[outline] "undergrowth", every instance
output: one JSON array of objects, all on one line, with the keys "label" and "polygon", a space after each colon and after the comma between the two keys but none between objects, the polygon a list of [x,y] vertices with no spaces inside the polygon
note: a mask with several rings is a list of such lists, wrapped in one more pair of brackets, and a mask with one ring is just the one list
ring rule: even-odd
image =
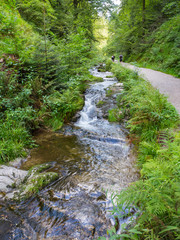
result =
[{"label": "undergrowth", "polygon": [[139,66],[150,68],[168,73],[178,77],[180,77],[180,42],[180,16],[178,15],[177,15],[172,18],[164,23],[146,39],[145,49],[143,50],[144,54],[140,56],[141,57],[132,55],[129,60],[132,61],[137,60]]},{"label": "undergrowth", "polygon": [[83,94],[89,82],[100,81],[103,79],[92,77],[89,72],[90,67],[96,63],[98,57],[96,51],[92,46],[91,41],[86,37],[86,28],[78,27],[75,32],[70,33],[66,36],[66,40],[62,38],[58,38],[50,32],[45,31],[43,35],[41,32],[36,30],[33,26],[22,18],[14,1],[7,1],[3,0],[0,5],[0,106],[0,163],[5,163],[18,157],[24,157],[28,152],[24,149],[31,148],[34,144],[32,137],[34,132],[39,128],[48,128],[56,130],[62,127],[63,123],[68,122],[75,113],[83,107]]},{"label": "undergrowth", "polygon": [[167,240],[180,239],[180,210],[179,206],[180,200],[180,189],[179,185],[180,177],[180,167],[179,163],[180,157],[180,133],[177,129],[179,121],[179,116],[175,108],[167,101],[166,97],[162,95],[147,82],[139,77],[137,73],[123,68],[118,64],[113,67],[112,71],[119,81],[124,83],[124,90],[118,99],[118,106],[122,113],[123,117],[127,120],[126,125],[130,132],[129,138],[137,146],[138,158],[137,163],[140,169],[141,177],[137,182],[133,183],[126,189],[119,193],[115,193],[112,197],[114,204],[114,214],[124,216],[124,209],[136,209],[136,218],[132,221],[131,226],[122,226],[121,234],[116,234],[115,227],[109,231],[109,239],[130,239],[155,240],[162,239]]}]

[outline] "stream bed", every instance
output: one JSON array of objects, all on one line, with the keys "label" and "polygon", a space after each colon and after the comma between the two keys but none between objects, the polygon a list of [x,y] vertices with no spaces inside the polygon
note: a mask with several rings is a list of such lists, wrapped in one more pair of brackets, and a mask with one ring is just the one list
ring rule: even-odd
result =
[{"label": "stream bed", "polygon": [[[47,132],[41,132],[37,138],[39,147],[32,150],[30,156],[19,168],[27,171],[33,165],[52,162],[51,172],[58,172],[60,178],[53,184],[40,191],[37,196],[19,204],[12,202],[0,202],[0,217],[1,221],[0,232],[0,240],[13,239],[33,239],[87,240],[96,239],[100,236],[106,236],[107,230],[116,222],[110,212],[112,209],[111,194],[116,191],[120,191],[128,186],[128,184],[138,179],[138,173],[134,165],[134,159],[131,153],[130,146],[126,139],[126,131],[117,123],[110,123],[104,118],[108,108],[113,108],[115,105],[117,94],[121,94],[116,92],[108,98],[106,96],[106,91],[109,87],[122,88],[122,84],[117,83],[117,81],[110,72],[98,72],[97,67],[91,70],[92,75],[103,78],[103,82],[100,82],[90,85],[85,94],[85,104],[77,121],[63,127],[61,131],[55,133]],[[99,101],[107,102],[104,107],[96,107]],[[119,219],[121,223],[129,219]]]}]

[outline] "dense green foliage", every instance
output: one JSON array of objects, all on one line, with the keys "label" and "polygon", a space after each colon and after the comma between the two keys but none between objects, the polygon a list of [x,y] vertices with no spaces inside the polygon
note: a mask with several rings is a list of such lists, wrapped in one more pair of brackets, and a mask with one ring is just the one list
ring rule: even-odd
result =
[{"label": "dense green foliage", "polygon": [[138,210],[136,214],[136,219],[130,229],[125,228],[122,235],[116,235],[114,231],[110,231],[111,239],[119,239],[120,236],[124,239],[157,239],[179,239],[180,233],[179,217],[180,215],[179,209],[180,197],[180,191],[179,187],[180,175],[179,161],[180,157],[180,132],[174,129],[177,125],[179,121],[179,116],[175,109],[167,100],[167,99],[151,86],[150,83],[140,78],[137,73],[127,69],[122,68],[120,64],[115,64],[112,70],[119,81],[124,83],[124,91],[118,98],[118,111],[122,113],[122,117],[127,120],[125,123],[130,132],[129,138],[136,146],[138,154],[138,166],[140,167],[141,179],[133,184],[127,189],[116,194],[113,197],[115,205],[114,214],[124,215],[124,209],[129,209],[134,208]]},{"label": "dense green foliage", "polygon": [[[82,108],[83,104],[82,94],[86,87],[87,81],[95,80],[89,73],[88,69],[98,60],[94,58],[97,54],[94,46],[95,38],[93,26],[98,17],[98,11],[105,11],[109,8],[111,1],[95,0],[1,0],[0,7],[0,164],[9,161],[19,156],[25,156],[27,148],[34,146],[32,138],[33,132],[40,127],[49,127],[55,130],[59,129],[64,123],[69,121],[76,111]],[[127,239],[179,239],[180,235],[179,228],[179,183],[180,135],[173,129],[178,121],[179,117],[173,106],[167,102],[166,98],[153,89],[150,84],[140,78],[137,74],[113,64],[113,71],[118,80],[124,83],[124,90],[118,99],[118,108],[109,111],[109,121],[127,119],[126,126],[130,131],[130,140],[137,145],[138,153],[138,164],[141,169],[141,179],[120,194],[114,196],[118,205],[115,211],[120,212],[125,208],[134,207],[138,209],[136,222],[133,228],[124,231],[122,238]],[[106,48],[108,55],[114,53],[118,54],[123,53],[126,60],[134,61],[178,75],[180,70],[179,56],[180,4],[178,0],[122,0],[120,8],[111,15],[109,24],[110,34],[109,41]],[[101,71],[110,70],[113,62],[107,59],[105,68],[102,64]],[[101,41],[105,41],[107,36],[96,36]],[[112,233],[112,239],[119,238]],[[107,22],[103,20],[103,27]],[[41,177],[39,182],[43,183]],[[99,102],[100,106],[104,102]]]},{"label": "dense green foliage", "polygon": [[125,61],[137,62],[144,66],[148,66],[152,68],[173,74],[180,77],[180,27],[180,2],[177,0],[157,0],[153,1],[149,0],[122,0],[121,5],[111,16],[109,29],[110,33],[108,44],[106,50],[110,55],[115,54],[118,56],[123,53]]},{"label": "dense green foliage", "polygon": [[82,108],[83,104],[82,94],[86,86],[86,82],[94,80],[89,73],[89,68],[94,64],[96,52],[94,45],[93,23],[98,17],[97,10],[102,9],[104,1],[64,0],[3,0],[0,4],[0,111],[0,122],[1,132],[0,136],[1,140],[0,147],[0,162],[6,162],[20,156],[24,156],[26,153],[25,149],[34,145],[31,136],[38,127],[50,127],[55,130],[61,127],[63,123],[69,121],[76,111]]},{"label": "dense green foliage", "polygon": [[[149,43],[146,48],[144,53],[139,61],[140,64],[146,67],[150,66],[152,68],[156,70],[162,69],[165,72],[179,76],[180,76],[180,15],[176,15],[169,20],[162,24],[147,40]],[[133,58],[131,58],[132,60],[133,62]]]}]

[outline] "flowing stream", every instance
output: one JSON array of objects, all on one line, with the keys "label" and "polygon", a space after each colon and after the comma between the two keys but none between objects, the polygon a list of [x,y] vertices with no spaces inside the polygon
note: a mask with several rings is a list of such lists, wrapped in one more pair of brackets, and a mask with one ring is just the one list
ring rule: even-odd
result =
[{"label": "flowing stream", "polygon": [[[18,205],[13,203],[2,203],[0,206],[0,213],[2,217],[4,211],[9,220],[9,225],[4,226],[4,234],[1,239],[54,239],[67,240],[76,239],[81,240],[92,239],[96,239],[100,236],[106,236],[107,229],[111,227],[115,222],[109,211],[112,210],[111,195],[112,192],[119,191],[127,187],[129,183],[137,180],[138,174],[133,164],[133,159],[130,153],[130,146],[126,140],[125,132],[119,124],[115,123],[110,123],[104,118],[103,109],[96,106],[99,101],[107,100],[106,94],[106,90],[117,82],[110,72],[100,72],[95,68],[91,71],[94,76],[102,77],[104,81],[93,84],[91,84],[85,95],[85,103],[84,107],[80,113],[80,118],[75,122],[64,127],[62,131],[54,133],[43,133],[38,136],[39,147],[31,151],[31,156],[22,164],[21,169],[28,170],[31,166],[47,162],[52,162],[52,167],[50,171],[59,172],[60,178],[57,182],[41,191],[38,196]],[[113,94],[108,103],[108,108],[113,107],[117,94]],[[119,219],[120,223],[129,219]]]}]

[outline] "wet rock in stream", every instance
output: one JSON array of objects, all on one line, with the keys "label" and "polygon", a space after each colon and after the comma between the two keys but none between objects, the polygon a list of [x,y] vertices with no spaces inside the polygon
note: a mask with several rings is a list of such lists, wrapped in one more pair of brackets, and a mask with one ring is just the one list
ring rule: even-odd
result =
[{"label": "wet rock in stream", "polygon": [[30,198],[28,201],[22,202],[17,208],[16,203],[12,203],[7,206],[0,206],[1,210],[0,217],[1,228],[0,229],[0,238],[1,240],[41,239],[49,239],[53,240],[57,239],[66,240],[72,240],[76,239],[91,240],[96,239],[100,236],[105,236],[108,228],[111,226],[110,220],[106,216],[105,211],[103,211],[102,205],[106,206],[106,197],[104,193],[98,191],[98,192],[93,191],[87,192],[87,190],[75,185],[68,190],[70,191],[58,191],[61,187],[61,180],[59,180],[53,188],[48,188],[40,192],[35,198]]},{"label": "wet rock in stream", "polygon": [[19,170],[13,167],[5,166],[0,166],[0,189],[1,197],[3,198],[21,201],[26,199],[30,197],[37,192],[52,182],[58,179],[59,176],[58,173],[50,172],[43,172],[51,167],[52,167],[52,163],[48,163],[44,164],[32,167],[29,171]]},{"label": "wet rock in stream", "polygon": [[37,235],[31,227],[26,219],[22,219],[22,216],[18,213],[17,213],[10,208],[10,204],[9,206],[3,205],[2,206],[0,202],[0,210],[1,208],[0,215],[0,239],[3,240],[19,240],[30,239],[34,240],[37,239]]},{"label": "wet rock in stream", "polygon": [[[24,216],[28,221],[30,225],[38,235],[40,239],[65,239],[63,240],[80,239],[87,240],[96,239],[97,237],[106,235],[107,229],[111,226],[110,221],[106,218],[104,213],[98,204],[102,199],[91,195],[86,192],[81,188],[78,187],[73,189],[73,191],[61,193],[59,191],[53,190],[41,192],[36,200],[26,206],[26,213]],[[100,196],[99,192],[96,196]]]},{"label": "wet rock in stream", "polygon": [[[110,109],[117,108],[117,96],[123,94],[121,93],[123,90],[123,83],[114,83],[113,85],[109,87],[106,91],[107,92],[106,95],[108,95],[104,97],[100,100],[99,104],[97,103],[99,106],[97,110],[97,117],[99,118],[103,118],[108,119],[108,112]],[[101,103],[102,101],[102,105]]]},{"label": "wet rock in stream", "polygon": [[4,192],[3,193],[5,194],[12,190],[12,185],[18,185],[24,180],[27,175],[27,171],[20,170],[13,167],[9,167],[4,165],[1,165],[0,168],[0,193]]}]

